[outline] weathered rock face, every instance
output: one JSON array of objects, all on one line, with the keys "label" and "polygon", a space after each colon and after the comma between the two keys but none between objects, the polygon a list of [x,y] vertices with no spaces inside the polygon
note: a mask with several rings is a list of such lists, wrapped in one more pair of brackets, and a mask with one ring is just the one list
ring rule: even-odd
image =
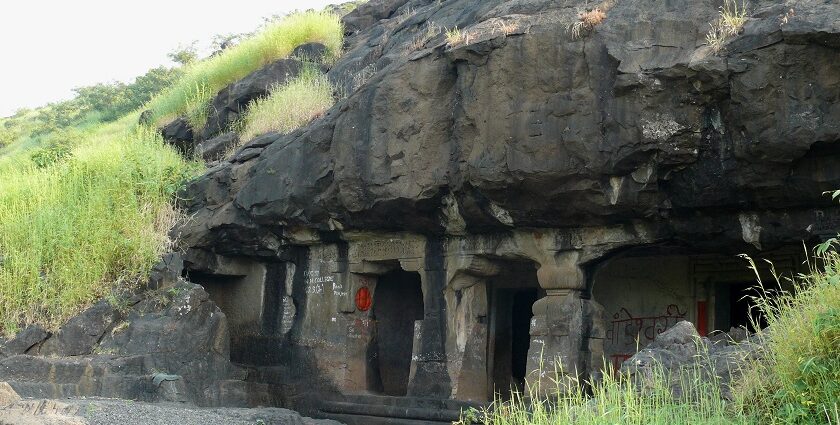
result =
[{"label": "weathered rock face", "polygon": [[[606,313],[593,296],[595,273],[607,259],[630,253],[654,258],[647,277],[656,277],[656,256],[683,255],[685,287],[680,288],[691,308],[640,304],[644,309],[669,312],[664,316],[634,314],[624,324],[617,311],[611,324],[625,333],[640,332],[645,319],[673,326],[677,318],[697,321],[708,331],[725,322],[722,285],[743,281],[722,258],[704,258],[705,253],[762,253],[837,233],[839,211],[822,192],[840,187],[840,72],[835,64],[840,44],[840,7],[822,0],[754,1],[745,28],[716,56],[704,42],[709,23],[716,19],[720,0],[675,1],[655,6],[640,0],[618,0],[609,8],[605,21],[576,40],[569,30],[586,4],[580,1],[373,1],[347,16],[347,53],[328,71],[331,80],[349,95],[314,123],[288,135],[262,135],[191,184],[182,197],[192,220],[179,229],[192,280],[212,287],[222,280],[250,282],[242,272],[220,266],[232,261],[278,270],[265,275],[262,292],[230,310],[259,307],[261,314],[241,329],[260,353],[284,352],[288,361],[307,361],[315,379],[343,393],[381,390],[383,367],[375,357],[383,313],[375,309],[385,296],[376,297],[376,286],[390,285],[395,273],[419,274],[424,315],[415,324],[406,395],[485,401],[495,388],[522,385],[541,363],[550,370],[556,361],[571,375],[600,369],[605,340],[618,334],[601,319]],[[356,301],[364,287],[372,294],[372,309],[362,309]],[[441,28],[459,27],[465,35],[459,40],[446,40]],[[277,363],[278,358],[267,355],[250,362]],[[400,286],[416,279],[403,277]]]},{"label": "weathered rock face", "polygon": [[182,282],[124,300],[116,306],[105,299],[72,319],[53,335],[34,328],[23,332],[3,347],[4,354],[10,356],[0,360],[0,380],[6,380],[20,394],[26,397],[53,398],[88,396],[112,397],[148,401],[187,401],[204,405],[213,405],[221,403],[247,404],[247,400],[239,401],[226,396],[225,391],[235,387],[238,371],[231,366],[229,350],[230,339],[225,316],[209,298],[207,293],[200,286]]},{"label": "weathered rock face", "polygon": [[641,390],[663,375],[670,382],[671,390],[676,396],[684,395],[684,390],[681,386],[691,377],[696,377],[719,387],[720,393],[724,398],[731,398],[731,382],[738,379],[741,373],[753,363],[762,359],[765,353],[763,338],[762,334],[753,335],[741,341],[736,341],[730,338],[719,338],[715,343],[700,335],[690,322],[682,321],[657,336],[653,342],[623,363],[620,370],[634,380]]}]

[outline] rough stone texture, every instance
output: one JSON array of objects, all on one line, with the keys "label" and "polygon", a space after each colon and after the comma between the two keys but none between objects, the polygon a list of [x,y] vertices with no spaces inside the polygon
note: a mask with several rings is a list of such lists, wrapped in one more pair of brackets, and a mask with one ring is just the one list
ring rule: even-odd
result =
[{"label": "rough stone texture", "polygon": [[49,332],[37,325],[33,325],[26,328],[20,332],[12,339],[6,342],[0,344],[0,355],[5,356],[9,356],[26,353],[31,350],[37,351],[42,342],[51,336]]},{"label": "rough stone texture", "polygon": [[[378,70],[360,88],[309,127],[285,136],[277,135],[258,157],[212,169],[190,187],[187,208],[197,216],[186,233],[188,246],[215,246],[214,222],[225,223],[225,235],[279,222],[328,230],[331,219],[344,229],[401,230],[435,234],[447,232],[440,219],[443,197],[453,195],[467,232],[503,231],[511,225],[523,227],[595,226],[642,221],[662,232],[658,239],[711,248],[741,248],[745,242],[765,248],[810,237],[826,229],[813,209],[832,205],[821,192],[838,186],[836,142],[840,129],[836,120],[838,84],[833,64],[838,25],[824,18],[832,8],[814,0],[791,2],[798,12],[794,21],[780,27],[772,2],[757,2],[751,23],[722,56],[714,56],[703,43],[706,30],[718,11],[714,1],[680,1],[655,10],[637,0],[623,0],[610,9],[607,19],[583,40],[575,40],[564,30],[575,18],[578,5],[572,1],[553,6],[547,2],[408,3],[399,10],[415,10],[407,19],[390,19],[348,38],[349,51],[330,71],[331,79],[343,81],[371,65]],[[468,43],[406,52],[410,40],[427,21],[475,33]],[[518,30],[506,36],[493,25],[504,17]],[[369,7],[388,9],[393,2],[372,2]],[[237,245],[251,245],[253,238],[248,231]]]},{"label": "rough stone texture", "polygon": [[239,81],[234,83],[223,89],[215,96],[211,103],[207,123],[200,133],[201,140],[208,140],[228,129],[229,125],[237,119],[251,101],[266,96],[272,87],[283,83],[295,77],[301,69],[302,63],[295,59],[281,59],[253,72]]},{"label": "rough stone texture", "polygon": [[194,131],[186,118],[180,117],[167,124],[161,129],[161,133],[165,141],[173,146],[184,155],[191,155],[193,151],[194,138],[195,136]]},{"label": "rough stone texture", "polygon": [[[18,393],[26,397],[55,398],[86,396],[102,396],[151,401],[187,401],[204,405],[215,405],[227,400],[247,407],[249,398],[234,400],[224,396],[222,389],[237,382],[237,371],[230,363],[229,346],[230,340],[225,317],[200,286],[181,281],[138,296],[122,298],[116,307],[104,300],[74,318],[34,349],[0,360],[0,379],[6,380]],[[178,263],[174,257],[167,256],[170,262]],[[24,331],[16,340],[32,332]]]},{"label": "rough stone texture", "polygon": [[298,60],[316,63],[320,63],[326,58],[327,49],[325,45],[315,42],[303,44],[295,48],[292,53],[291,57],[298,59]]},{"label": "rough stone texture", "polygon": [[687,370],[694,376],[704,377],[711,382],[716,382],[720,385],[721,393],[725,398],[731,398],[730,383],[740,377],[740,371],[752,362],[759,360],[764,356],[763,334],[757,334],[738,342],[728,336],[713,343],[708,339],[699,335],[693,325],[687,321],[682,321],[658,335],[654,341],[622,364],[621,373],[627,373],[642,389],[657,375],[670,377],[672,391],[677,395],[683,394],[679,379],[681,370]]},{"label": "rough stone texture", "polygon": [[239,142],[239,136],[234,132],[226,132],[207,140],[201,142],[195,147],[196,154],[202,158],[205,162],[210,162],[222,159],[225,153]]},{"label": "rough stone texture", "polygon": [[72,318],[54,335],[42,343],[40,349],[30,354],[39,354],[47,356],[79,356],[92,354],[94,348],[113,325],[118,316],[116,309],[108,300],[101,300],[81,314]]},{"label": "rough stone texture", "polygon": [[[348,96],[311,124],[287,135],[266,134],[246,144],[230,159],[213,166],[182,193],[182,206],[193,218],[178,229],[189,269],[208,285],[231,276],[213,270],[226,258],[263,263],[278,271],[266,277],[259,332],[249,336],[249,362],[257,368],[299,363],[301,369],[277,371],[285,402],[305,404],[314,387],[326,394],[375,391],[377,378],[377,317],[354,306],[353,294],[365,286],[374,292],[379,278],[396,269],[420,274],[425,314],[415,324],[408,395],[485,401],[489,383],[487,350],[493,338],[489,324],[493,306],[486,296],[511,263],[531,265],[542,297],[533,305],[528,373],[533,374],[540,345],[571,374],[597,371],[604,344],[603,310],[591,294],[591,272],[605,258],[631,248],[659,247],[695,253],[757,253],[837,234],[840,209],[821,193],[840,186],[840,74],[835,63],[840,43],[840,8],[823,0],[753,1],[745,28],[716,56],[705,43],[708,24],[718,17],[720,0],[675,0],[655,7],[643,0],[617,0],[602,23],[578,40],[568,30],[589,2],[534,0],[490,1],[373,0],[345,16],[346,52],[330,69],[327,76]],[[440,28],[460,28],[467,36],[450,45]],[[785,23],[779,17],[792,7],[797,13]]]}]

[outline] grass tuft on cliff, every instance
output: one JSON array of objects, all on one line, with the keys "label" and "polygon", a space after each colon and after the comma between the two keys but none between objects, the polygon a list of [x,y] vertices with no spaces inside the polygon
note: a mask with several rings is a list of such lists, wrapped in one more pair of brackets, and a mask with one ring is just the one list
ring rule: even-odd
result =
[{"label": "grass tuft on cliff", "polygon": [[319,42],[327,47],[328,59],[337,57],[341,51],[343,40],[343,29],[338,15],[327,12],[309,11],[290,15],[277,22],[268,25],[263,31],[218,55],[191,65],[186,71],[184,76],[169,89],[150,101],[147,107],[153,112],[152,121],[160,125],[178,116],[186,116],[193,128],[199,129],[204,126],[210,101],[219,90],[272,62],[290,55],[295,47],[310,42]]},{"label": "grass tuft on cliff", "polygon": [[334,104],[333,89],[327,77],[323,74],[316,70],[306,70],[299,76],[291,81],[273,88],[268,97],[251,102],[241,122],[240,140],[244,142],[250,140],[259,135],[272,131],[286,133],[295,130],[323,113]]},{"label": "grass tuft on cliff", "polygon": [[36,323],[53,329],[94,301],[108,294],[115,287],[132,285],[148,273],[150,267],[169,245],[167,233],[177,216],[171,202],[174,193],[197,169],[195,165],[186,162],[155,133],[133,127],[138,115],[132,114],[117,122],[77,133],[72,143],[54,151],[30,150],[7,156],[0,166],[0,327],[3,334],[10,335],[24,326]]}]

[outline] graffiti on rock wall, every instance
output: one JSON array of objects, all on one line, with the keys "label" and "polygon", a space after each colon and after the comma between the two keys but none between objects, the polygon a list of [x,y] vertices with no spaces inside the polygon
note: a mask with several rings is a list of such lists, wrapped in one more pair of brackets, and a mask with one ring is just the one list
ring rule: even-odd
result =
[{"label": "graffiti on rock wall", "polygon": [[635,351],[628,353],[629,349],[643,348],[657,336],[680,321],[685,319],[686,313],[680,310],[679,306],[675,304],[669,304],[665,310],[664,314],[653,316],[634,317],[628,309],[623,307],[614,315],[606,334],[606,340],[614,349],[625,350],[611,355],[611,361],[615,369],[619,369],[622,363],[633,355]]}]

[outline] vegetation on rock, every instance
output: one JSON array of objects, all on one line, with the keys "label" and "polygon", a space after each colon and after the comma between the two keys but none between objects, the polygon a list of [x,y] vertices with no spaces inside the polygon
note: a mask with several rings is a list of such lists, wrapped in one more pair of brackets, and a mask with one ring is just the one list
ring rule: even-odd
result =
[{"label": "vegetation on rock", "polygon": [[[343,33],[338,17],[331,13],[307,12],[294,14],[267,26],[263,31],[203,61],[191,61],[183,68],[154,68],[130,84],[112,83],[79,88],[75,98],[32,110],[21,110],[12,117],[0,119],[0,333],[8,335],[31,323],[54,328],[116,288],[131,287],[145,277],[153,263],[171,244],[168,233],[179,216],[173,206],[174,194],[190,178],[198,174],[202,166],[185,159],[164,142],[158,130],[137,125],[141,106],[152,109],[152,122],[186,113],[195,125],[206,117],[202,114],[216,91],[270,62],[289,55],[297,45],[315,41],[325,45],[330,61],[341,51]],[[254,134],[271,130],[287,131],[302,124],[332,105],[332,89],[324,76],[308,73],[302,77],[275,90],[267,100],[255,102],[255,110],[245,119],[245,130]]]},{"label": "vegetation on rock", "polygon": [[254,100],[249,106],[241,124],[240,140],[247,141],[259,135],[270,131],[289,132],[305,124],[312,119],[323,114],[333,103],[333,89],[326,76],[315,70],[307,70],[293,80],[285,84],[275,87],[267,98]]},{"label": "vegetation on rock", "polygon": [[17,164],[5,163],[0,170],[0,309],[0,325],[5,334],[14,333],[19,326],[34,323],[50,327],[57,326],[88,304],[108,294],[114,287],[130,285],[142,277],[169,244],[167,233],[177,215],[171,204],[173,193],[195,169],[163,143],[159,136],[146,130],[132,130],[129,122],[137,118],[131,115],[118,122],[78,134],[79,140],[58,148],[42,148],[31,159],[19,154]]},{"label": "vegetation on rock", "polygon": [[328,54],[334,57],[341,52],[343,33],[338,15],[322,12],[305,12],[291,15],[277,22],[269,24],[263,31],[233,47],[209,59],[195,63],[186,70],[186,74],[169,89],[150,102],[148,107],[152,112],[152,122],[162,124],[178,116],[187,116],[193,128],[199,129],[204,126],[210,101],[219,90],[267,64],[289,55],[295,47],[308,42],[318,42],[327,46]]}]

